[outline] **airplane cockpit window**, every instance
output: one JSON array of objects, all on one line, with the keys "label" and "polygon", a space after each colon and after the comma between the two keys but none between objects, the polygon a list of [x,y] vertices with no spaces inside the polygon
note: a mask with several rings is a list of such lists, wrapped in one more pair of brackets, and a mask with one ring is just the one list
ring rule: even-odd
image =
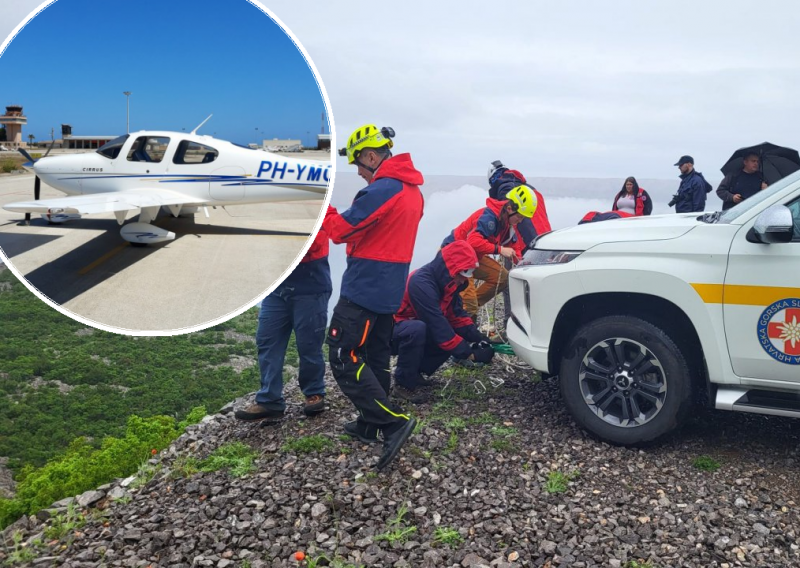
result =
[{"label": "airplane cockpit window", "polygon": [[126,134],[110,141],[100,147],[96,152],[111,159],[116,159],[121,151],[122,147],[129,137],[130,135]]},{"label": "airplane cockpit window", "polygon": [[185,140],[180,143],[173,159],[174,164],[201,164],[210,163],[217,159],[219,152],[215,149],[209,146],[191,141]]},{"label": "airplane cockpit window", "polygon": [[157,163],[163,160],[166,150],[170,140],[168,137],[147,136],[137,138],[127,156],[128,161]]}]

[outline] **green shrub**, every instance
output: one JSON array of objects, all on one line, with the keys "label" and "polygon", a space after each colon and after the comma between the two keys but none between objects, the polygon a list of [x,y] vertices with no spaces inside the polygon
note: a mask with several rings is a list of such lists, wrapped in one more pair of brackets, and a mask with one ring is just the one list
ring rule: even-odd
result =
[{"label": "green shrub", "polygon": [[249,446],[241,442],[234,442],[221,446],[216,450],[207,458],[199,463],[199,468],[201,471],[212,472],[227,468],[234,477],[241,477],[255,470],[254,461],[258,454]]},{"label": "green shrub", "polygon": [[710,456],[705,455],[695,458],[692,463],[694,467],[702,471],[714,472],[720,468],[721,464]]},{"label": "green shrub", "polygon": [[434,532],[434,536],[432,544],[443,544],[455,549],[459,547],[465,540],[457,530],[449,527],[437,527]]},{"label": "green shrub", "polygon": [[547,492],[552,494],[557,493],[562,493],[566,491],[569,482],[575,479],[579,476],[579,472],[577,470],[567,474],[565,474],[559,471],[553,471],[549,472],[547,480],[545,484],[545,489]]},{"label": "green shrub", "polygon": [[281,449],[286,452],[301,454],[319,452],[334,445],[333,441],[329,438],[322,435],[310,435],[287,441]]},{"label": "green shrub", "polygon": [[[0,528],[7,526],[24,514],[31,514],[63,498],[80,494],[110,481],[115,478],[128,476],[139,469],[141,464],[151,457],[153,450],[158,451],[168,446],[183,431],[171,417],[157,416],[145,419],[132,415],[128,420],[125,436],[121,438],[107,437],[103,439],[100,449],[93,448],[85,438],[77,438],[69,446],[64,454],[51,460],[40,469],[27,465],[19,472],[16,496],[12,500],[0,499]],[[195,409],[193,416],[199,415],[201,410]]]}]

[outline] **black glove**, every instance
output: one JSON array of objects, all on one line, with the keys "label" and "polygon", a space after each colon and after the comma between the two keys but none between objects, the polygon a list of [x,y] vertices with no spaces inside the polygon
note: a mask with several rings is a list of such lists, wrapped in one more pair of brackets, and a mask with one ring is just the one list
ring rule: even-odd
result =
[{"label": "black glove", "polygon": [[457,365],[466,368],[479,368],[484,366],[484,364],[475,362],[469,359],[459,359],[453,358],[453,362]]},{"label": "black glove", "polygon": [[474,350],[482,348],[491,348],[491,344],[489,338],[484,336],[484,338],[480,340],[482,341],[472,343],[470,347]]},{"label": "black glove", "polygon": [[479,346],[473,347],[473,351],[474,361],[480,363],[490,363],[494,355],[494,351],[491,346],[488,345],[484,347],[477,345]]},{"label": "black glove", "polygon": [[671,200],[668,204],[669,207],[674,207],[677,203],[679,199],[679,194],[674,194]]}]

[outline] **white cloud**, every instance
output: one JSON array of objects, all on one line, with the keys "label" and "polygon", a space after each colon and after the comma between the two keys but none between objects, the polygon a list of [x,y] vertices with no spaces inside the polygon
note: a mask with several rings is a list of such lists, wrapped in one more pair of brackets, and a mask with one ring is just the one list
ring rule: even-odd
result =
[{"label": "white cloud", "polygon": [[[567,2],[521,2],[509,0],[449,2],[411,1],[386,6],[363,0],[348,3],[270,0],[269,7],[297,36],[316,63],[331,101],[340,146],[354,128],[372,120],[396,128],[398,151],[410,150],[423,173],[482,174],[490,160],[500,158],[541,176],[642,176],[672,179],[676,173],[673,164],[681,154],[691,153],[704,170],[716,171],[737,147],[766,140],[796,147],[800,106],[800,51],[796,37],[800,4],[768,0],[756,5],[743,0],[651,2],[574,0]],[[14,7],[23,13],[39,4],[37,0],[19,0]]]}]

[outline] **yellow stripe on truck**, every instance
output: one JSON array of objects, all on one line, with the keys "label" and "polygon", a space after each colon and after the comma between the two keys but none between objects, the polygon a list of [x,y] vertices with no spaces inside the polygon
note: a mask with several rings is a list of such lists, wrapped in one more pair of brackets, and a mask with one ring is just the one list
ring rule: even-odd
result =
[{"label": "yellow stripe on truck", "polygon": [[736,305],[766,306],[784,298],[800,298],[800,288],[759,286],[737,285],[708,284],[692,283],[692,286],[705,303],[714,303]]},{"label": "yellow stripe on truck", "polygon": [[691,283],[692,286],[701,298],[704,303],[722,303],[723,297],[723,285],[719,284],[705,284]]}]

